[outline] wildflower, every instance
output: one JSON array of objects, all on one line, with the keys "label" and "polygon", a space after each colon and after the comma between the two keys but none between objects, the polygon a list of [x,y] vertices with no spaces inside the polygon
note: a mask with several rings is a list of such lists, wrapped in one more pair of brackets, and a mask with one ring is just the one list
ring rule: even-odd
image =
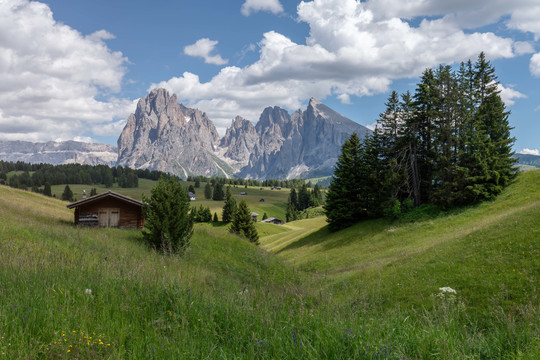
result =
[{"label": "wildflower", "polygon": [[453,294],[457,294],[457,292],[453,289],[449,287],[441,287],[440,289],[439,287],[439,292],[445,294],[443,293]]},{"label": "wildflower", "polygon": [[90,289],[86,289],[85,292],[85,294],[90,295],[92,295],[92,290]]}]

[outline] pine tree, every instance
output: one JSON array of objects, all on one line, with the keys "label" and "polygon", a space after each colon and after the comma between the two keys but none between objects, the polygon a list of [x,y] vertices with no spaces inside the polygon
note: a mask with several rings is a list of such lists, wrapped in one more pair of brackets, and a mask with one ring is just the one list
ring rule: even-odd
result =
[{"label": "pine tree", "polygon": [[189,185],[188,190],[188,192],[190,192],[194,194],[195,194],[195,189],[193,185]]},{"label": "pine tree", "polygon": [[359,170],[361,166],[360,145],[360,140],[355,132],[343,143],[340,155],[334,169],[334,173],[326,196],[326,203],[324,207],[329,225],[331,230],[337,230],[351,225],[359,220],[362,209],[360,202],[361,195],[359,185]]},{"label": "pine tree", "polygon": [[189,241],[193,233],[193,220],[189,213],[189,201],[185,190],[181,183],[173,178],[166,180],[162,176],[151,190],[150,199],[143,194],[145,225],[143,232],[144,238],[150,246],[158,250],[168,253],[176,253],[180,254],[184,253],[189,244]]},{"label": "pine tree", "polygon": [[43,193],[45,195],[50,197],[52,196],[52,192],[50,183],[48,182],[46,182],[44,186]]},{"label": "pine tree", "polygon": [[62,194],[61,199],[65,201],[73,201],[73,193],[69,186],[70,185],[66,185]]},{"label": "pine tree", "polygon": [[218,217],[217,212],[215,212],[213,218],[213,222],[216,223],[219,221]]},{"label": "pine tree", "polygon": [[207,182],[205,186],[204,192],[205,198],[206,200],[212,199],[213,193],[212,187],[211,186],[209,182]]},{"label": "pine tree", "polygon": [[252,220],[249,209],[246,204],[245,200],[241,200],[238,206],[237,210],[234,215],[230,229],[231,232],[244,236],[251,242],[258,244],[258,239],[259,237],[253,221]]},{"label": "pine tree", "polygon": [[232,195],[231,189],[228,185],[226,192],[226,198],[225,203],[223,207],[222,214],[222,221],[227,223],[228,222],[232,221],[232,220],[237,208],[236,201]]},{"label": "pine tree", "polygon": [[268,217],[266,212],[264,212],[262,219],[262,220],[266,220]]},{"label": "pine tree", "polygon": [[213,189],[213,194],[212,199],[216,201],[220,201],[224,200],[224,197],[223,186],[220,182],[216,182]]}]

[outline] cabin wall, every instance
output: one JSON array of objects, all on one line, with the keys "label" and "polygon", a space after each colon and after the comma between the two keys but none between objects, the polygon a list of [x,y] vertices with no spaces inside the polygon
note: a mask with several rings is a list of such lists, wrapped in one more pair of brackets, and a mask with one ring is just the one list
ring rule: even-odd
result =
[{"label": "cabin wall", "polygon": [[105,197],[77,207],[75,211],[75,224],[83,224],[83,221],[79,222],[80,219],[94,215],[95,216],[99,216],[100,209],[108,208],[115,209],[119,209],[119,217],[118,228],[142,228],[144,225],[144,220],[142,214],[142,207],[111,197]]}]

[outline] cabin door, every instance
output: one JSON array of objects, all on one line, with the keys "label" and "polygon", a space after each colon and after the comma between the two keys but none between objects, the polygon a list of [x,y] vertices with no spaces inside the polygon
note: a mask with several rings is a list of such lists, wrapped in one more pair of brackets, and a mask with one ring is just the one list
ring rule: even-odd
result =
[{"label": "cabin door", "polygon": [[119,225],[119,209],[115,208],[104,208],[99,210],[99,226],[104,227],[118,227]]}]

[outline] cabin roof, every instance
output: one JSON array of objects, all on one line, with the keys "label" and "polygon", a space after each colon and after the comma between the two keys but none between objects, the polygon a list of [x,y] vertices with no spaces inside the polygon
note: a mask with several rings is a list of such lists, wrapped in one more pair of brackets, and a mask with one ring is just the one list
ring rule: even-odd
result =
[{"label": "cabin roof", "polygon": [[108,197],[112,197],[138,206],[143,207],[144,205],[143,203],[137,200],[133,199],[121,194],[109,190],[109,191],[89,197],[85,199],[80,200],[67,205],[67,208],[70,209],[89,203],[100,199]]}]

